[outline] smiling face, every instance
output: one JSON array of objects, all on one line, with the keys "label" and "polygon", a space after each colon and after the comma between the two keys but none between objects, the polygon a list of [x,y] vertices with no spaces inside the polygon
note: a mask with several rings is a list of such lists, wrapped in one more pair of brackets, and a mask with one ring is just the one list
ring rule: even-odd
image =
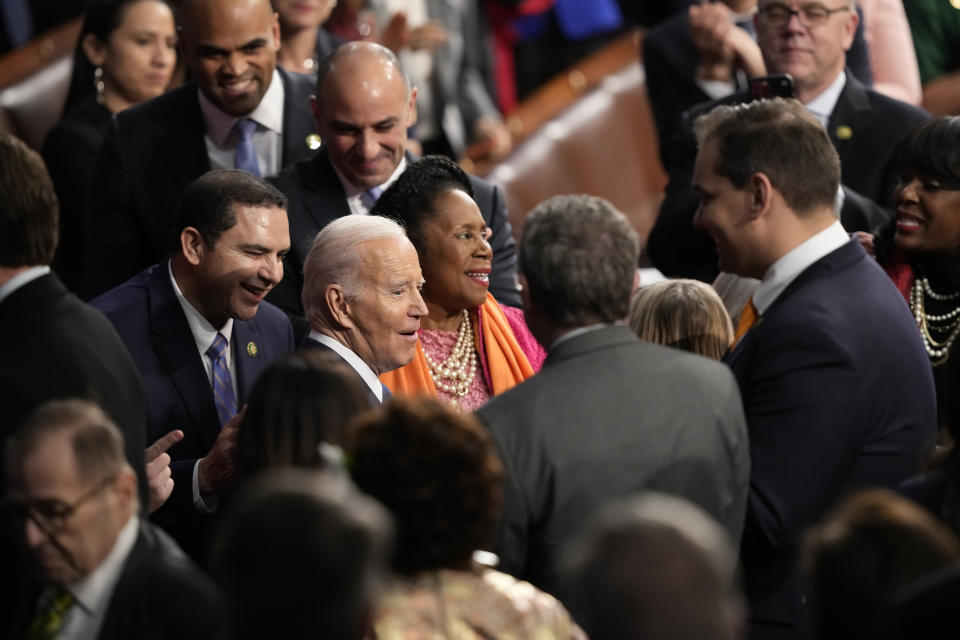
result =
[{"label": "smiling face", "polygon": [[911,176],[906,180],[901,182],[895,192],[896,222],[895,244],[908,253],[928,252],[943,253],[955,252],[960,248],[960,190],[944,188],[936,179],[922,179],[916,176]]},{"label": "smiling face", "polygon": [[426,248],[421,258],[425,281],[423,294],[429,309],[431,321],[438,321],[448,315],[459,315],[461,310],[479,307],[486,300],[493,251],[487,241],[489,231],[475,202],[467,193],[459,190],[450,190],[439,196],[434,204],[435,214],[423,224],[423,235]]},{"label": "smiling face", "polygon": [[826,0],[822,3],[793,0],[760,0],[755,20],[757,40],[770,73],[788,73],[793,77],[800,101],[805,102],[815,97],[829,86],[843,70],[846,64],[845,54],[852,44],[859,18],[855,11],[845,10],[831,13],[821,25],[805,27],[797,15],[790,16],[786,23],[780,26],[771,25],[764,12],[764,8],[775,4],[797,10],[804,6],[817,5],[831,9],[847,7],[846,0]]},{"label": "smiling face", "polygon": [[121,24],[109,35],[106,43],[101,43],[91,34],[84,39],[84,50],[93,64],[103,68],[106,105],[114,111],[151,99],[163,93],[169,85],[176,61],[176,35],[173,15],[167,4],[154,0],[145,0],[128,5],[123,11]]},{"label": "smiling face", "polygon": [[365,189],[380,185],[387,181],[399,164],[404,154],[408,127],[412,126],[416,91],[409,91],[398,69],[380,56],[373,53],[363,52],[339,59],[323,83],[320,96],[312,101],[317,131],[320,135],[332,164],[355,187]]},{"label": "smiling face", "polygon": [[237,117],[248,115],[257,107],[270,84],[276,64],[276,55],[280,45],[279,23],[267,0],[195,0],[184,7],[183,49],[196,83],[207,98],[224,113]]},{"label": "smiling face", "polygon": [[259,305],[270,290],[283,278],[282,260],[290,245],[287,215],[283,209],[277,208],[243,206],[235,204],[236,224],[222,233],[211,246],[200,238],[184,247],[184,256],[193,267],[191,278],[178,282],[188,301],[216,328],[221,328],[228,318],[248,320],[256,314]]},{"label": "smiling face", "polygon": [[23,460],[19,476],[11,486],[11,498],[16,501],[44,504],[44,508],[62,512],[76,504],[76,509],[62,522],[55,527],[47,523],[40,525],[30,516],[23,522],[23,533],[28,548],[47,579],[56,584],[63,585],[85,577],[101,564],[113,547],[117,535],[133,511],[133,496],[122,490],[120,477],[101,484],[81,477],[76,468],[76,462],[68,431],[46,435]]},{"label": "smiling face", "polygon": [[696,159],[693,176],[693,185],[700,198],[700,203],[693,220],[694,226],[707,231],[714,240],[718,256],[718,265],[721,271],[752,277],[762,277],[765,268],[756,267],[752,242],[751,216],[749,207],[750,195],[746,189],[738,189],[726,178],[717,174],[715,170],[719,152],[717,140],[708,139],[699,150]]},{"label": "smiling face", "polygon": [[407,238],[391,237],[367,241],[356,247],[361,259],[359,267],[361,285],[358,297],[348,302],[343,322],[347,330],[348,346],[378,375],[405,365],[414,357],[417,340],[417,331],[420,327],[420,318],[428,313],[420,292],[423,280],[416,251]]}]

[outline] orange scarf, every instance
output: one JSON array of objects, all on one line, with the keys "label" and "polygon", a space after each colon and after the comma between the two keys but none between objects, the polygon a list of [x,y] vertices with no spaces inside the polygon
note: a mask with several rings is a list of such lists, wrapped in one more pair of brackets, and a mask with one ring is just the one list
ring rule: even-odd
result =
[{"label": "orange scarf", "polygon": [[[481,357],[481,366],[492,396],[502,393],[532,376],[534,371],[518,343],[507,319],[493,296],[488,293],[486,301],[474,313],[474,339]],[[422,347],[418,341],[414,357],[410,363],[398,369],[382,374],[379,379],[396,395],[411,395],[425,393],[437,397],[437,390],[428,368]]]}]

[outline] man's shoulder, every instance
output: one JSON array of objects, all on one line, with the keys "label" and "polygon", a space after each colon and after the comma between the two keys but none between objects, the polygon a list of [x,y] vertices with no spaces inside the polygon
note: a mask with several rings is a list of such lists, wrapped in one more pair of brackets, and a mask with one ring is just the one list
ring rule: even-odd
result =
[{"label": "man's shoulder", "polygon": [[91,300],[90,304],[104,313],[111,320],[128,312],[132,309],[138,309],[146,306],[151,295],[151,291],[155,289],[159,283],[159,279],[165,275],[167,261],[154,265]]},{"label": "man's shoulder", "polygon": [[256,313],[250,320],[244,321],[237,321],[246,324],[253,330],[265,332],[272,335],[279,331],[283,331],[288,332],[292,331],[289,316],[276,306],[268,301],[262,301],[259,305]]},{"label": "man's shoulder", "polygon": [[883,94],[865,86],[864,90],[872,109],[877,112],[880,117],[887,118],[893,116],[897,118],[896,122],[911,124],[919,123],[930,118],[931,114],[921,108]]},{"label": "man's shoulder", "polygon": [[154,124],[158,126],[182,125],[185,115],[201,116],[196,85],[189,83],[145,102],[125,110],[116,115],[117,125],[125,132],[136,133],[140,128]]}]

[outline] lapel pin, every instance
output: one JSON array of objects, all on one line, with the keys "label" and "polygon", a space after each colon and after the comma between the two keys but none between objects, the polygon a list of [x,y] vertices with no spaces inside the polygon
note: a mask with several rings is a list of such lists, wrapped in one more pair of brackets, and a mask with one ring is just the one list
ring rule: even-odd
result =
[{"label": "lapel pin", "polygon": [[246,346],[246,351],[249,357],[256,357],[258,354],[258,345],[253,341],[249,341]]},{"label": "lapel pin", "polygon": [[[835,133],[836,137],[840,140],[848,140],[852,138],[853,133],[852,128],[847,125],[840,125],[836,127]],[[955,0],[959,2],[960,0]]]},{"label": "lapel pin", "polygon": [[321,139],[319,135],[314,132],[306,137],[305,142],[306,146],[311,150],[317,150],[321,145]]}]

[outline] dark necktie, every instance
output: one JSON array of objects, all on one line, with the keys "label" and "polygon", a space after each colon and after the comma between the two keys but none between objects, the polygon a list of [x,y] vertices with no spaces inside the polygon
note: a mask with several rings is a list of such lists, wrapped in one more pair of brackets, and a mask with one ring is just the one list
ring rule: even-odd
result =
[{"label": "dark necktie", "polygon": [[225,355],[228,344],[226,338],[218,332],[213,342],[206,352],[207,356],[211,358],[212,363],[214,399],[221,428],[227,424],[234,416],[237,410],[235,397],[230,374]]},{"label": "dark necktie", "polygon": [[257,123],[251,119],[245,118],[241,118],[235,123],[234,127],[238,140],[236,151],[235,167],[248,172],[258,177],[261,175],[255,148],[254,148],[252,136],[257,127]]}]

